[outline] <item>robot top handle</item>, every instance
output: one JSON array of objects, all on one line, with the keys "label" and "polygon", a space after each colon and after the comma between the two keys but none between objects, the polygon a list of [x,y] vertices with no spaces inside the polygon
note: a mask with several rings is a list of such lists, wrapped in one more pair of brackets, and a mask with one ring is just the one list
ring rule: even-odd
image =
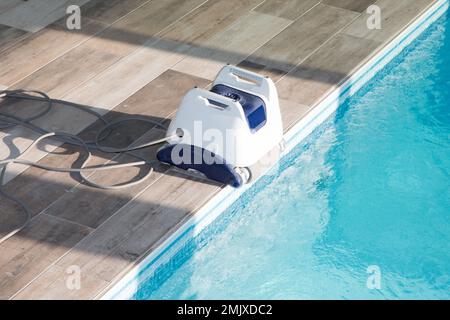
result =
[{"label": "robot top handle", "polygon": [[233,66],[229,65],[222,68],[215,80],[213,85],[221,84],[240,89],[241,90],[246,91],[265,98],[269,101],[278,101],[278,97],[277,92],[275,85],[272,80],[268,77],[243,69]]}]

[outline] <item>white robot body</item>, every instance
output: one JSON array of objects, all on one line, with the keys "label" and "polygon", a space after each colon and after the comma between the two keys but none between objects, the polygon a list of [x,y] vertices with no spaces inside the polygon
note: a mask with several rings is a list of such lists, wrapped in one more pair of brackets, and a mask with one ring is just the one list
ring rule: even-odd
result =
[{"label": "white robot body", "polygon": [[[210,91],[198,88],[191,89],[183,99],[180,107],[167,132],[168,137],[178,135],[168,141],[170,145],[180,144],[193,146],[197,149],[206,151],[211,153],[233,168],[246,168],[252,166],[267,153],[279,144],[283,138],[283,130],[277,91],[275,85],[271,79],[249,71],[232,66],[226,66],[219,73],[212,86]],[[174,161],[162,161],[165,162],[174,163]]]}]

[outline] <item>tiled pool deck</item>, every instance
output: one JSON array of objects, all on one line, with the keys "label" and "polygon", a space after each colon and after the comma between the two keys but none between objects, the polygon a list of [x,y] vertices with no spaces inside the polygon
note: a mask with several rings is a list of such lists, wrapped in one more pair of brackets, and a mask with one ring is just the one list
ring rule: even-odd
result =
[{"label": "tiled pool deck", "polygon": [[[174,114],[184,94],[194,86],[207,87],[221,67],[227,63],[237,64],[271,76],[277,83],[285,131],[297,123],[335,89],[438,0],[219,0],[115,1],[79,0],[70,2],[82,5],[82,30],[67,31],[64,20],[55,8],[55,0],[43,0],[41,12],[29,11],[28,2],[10,1],[0,7],[0,88],[29,88],[46,92],[49,96],[90,106],[110,121],[133,113],[167,123]],[[19,197],[28,204],[34,215],[27,227],[0,245],[0,299],[91,299],[99,297],[221,190],[222,186],[195,178],[160,164],[152,177],[143,184],[127,189],[108,191],[88,187],[76,176],[20,166],[11,167],[4,190]],[[76,133],[86,138],[102,125],[92,118],[61,106],[55,106],[47,116],[35,122],[52,130]],[[32,152],[27,158],[49,165],[65,167],[78,161],[79,151],[75,147],[51,145]],[[16,155],[27,147],[36,136],[28,130],[16,128],[1,130],[0,159]],[[137,140],[146,140],[163,136],[162,130],[137,123],[117,131],[113,138],[115,144],[127,145]],[[24,214],[18,206],[0,197],[0,238],[24,222]],[[136,169],[92,173],[94,180],[105,184],[125,181],[142,172]],[[373,3],[381,8],[381,29],[368,29],[366,8]],[[13,108],[21,117],[36,111],[27,102],[2,101],[0,108]],[[81,288],[74,290],[66,285],[75,265],[81,272]],[[97,153],[90,164],[101,164],[112,160],[112,155]],[[155,158],[156,147],[143,150],[140,155]],[[127,156],[120,156],[114,161],[128,161]]]}]

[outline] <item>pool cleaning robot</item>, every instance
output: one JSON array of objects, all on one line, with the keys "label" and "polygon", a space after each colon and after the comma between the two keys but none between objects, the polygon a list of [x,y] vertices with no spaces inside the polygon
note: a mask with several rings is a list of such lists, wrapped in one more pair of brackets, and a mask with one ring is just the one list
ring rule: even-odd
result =
[{"label": "pool cleaning robot", "polygon": [[220,71],[213,84],[211,90],[195,88],[186,94],[174,119],[169,126],[166,137],[171,137],[163,147],[157,153],[158,160],[164,163],[176,166],[185,170],[200,172],[210,179],[226,184],[238,187],[249,181],[251,177],[251,167],[275,147],[282,144],[283,130],[277,91],[274,83],[270,78],[233,66],[226,66]]}]

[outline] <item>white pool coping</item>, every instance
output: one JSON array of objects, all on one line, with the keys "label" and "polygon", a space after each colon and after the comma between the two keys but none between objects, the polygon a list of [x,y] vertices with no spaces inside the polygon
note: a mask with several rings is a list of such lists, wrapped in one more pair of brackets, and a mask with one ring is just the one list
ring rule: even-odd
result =
[{"label": "white pool coping", "polygon": [[[343,101],[354,94],[371,79],[425,30],[445,13],[449,7],[450,0],[439,0],[434,4],[382,49],[357,70],[352,76],[330,94],[285,134],[286,147],[281,158],[285,156],[337,110]],[[243,187],[236,189],[229,186],[224,188],[201,208],[178,229],[119,280],[104,293],[99,296],[100,299],[129,299],[133,297],[142,282],[149,278],[158,267],[169,261],[174,254],[185,245],[187,241],[197,236],[205,227],[209,225],[260,179],[258,178]]]}]

